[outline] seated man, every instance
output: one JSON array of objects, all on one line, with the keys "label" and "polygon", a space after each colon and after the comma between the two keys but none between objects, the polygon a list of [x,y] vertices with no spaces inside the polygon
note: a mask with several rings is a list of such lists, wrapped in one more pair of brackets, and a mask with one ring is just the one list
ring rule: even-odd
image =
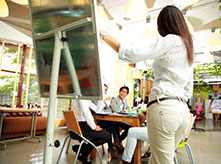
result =
[{"label": "seated man", "polygon": [[[124,112],[128,112],[128,110],[130,107],[127,102],[125,98],[129,93],[129,88],[126,86],[122,86],[119,91],[119,95],[118,96],[113,98],[111,104],[110,102],[110,106],[112,110],[112,112],[119,112],[117,113]],[[115,141],[113,145],[120,151],[122,152],[124,148],[123,147],[120,143],[127,137],[128,129],[132,126],[128,124],[123,122],[116,122],[116,123],[118,126],[118,140]],[[124,130],[122,134],[120,136],[120,128]]]},{"label": "seated man", "polygon": [[[147,128],[146,126],[144,127],[133,127],[129,129],[127,141],[122,157],[122,164],[127,164],[131,163],[135,149],[137,144],[137,140],[146,141],[148,141],[148,135]],[[143,115],[139,115],[141,122],[144,122],[146,119],[146,110],[145,112],[144,110]],[[150,148],[145,154],[146,156],[144,157],[149,157],[150,155]]]},{"label": "seated man", "polygon": [[108,85],[106,84],[104,84],[104,99],[100,101],[97,101],[96,104],[94,100],[93,102],[97,105],[96,111],[94,112],[104,112],[111,113],[112,111],[109,106],[111,101],[112,101],[112,99],[107,93],[108,89]]},{"label": "seated man", "polygon": [[[94,119],[89,108],[96,110],[96,106],[89,100],[73,100],[72,103],[72,109],[75,110],[76,116],[80,127],[84,137],[88,137],[92,138],[89,140],[97,146],[101,145],[108,142],[110,139],[110,133],[109,133],[101,128],[101,127],[95,124]],[[93,148],[93,146],[89,144],[83,144],[79,155],[78,158],[83,164],[90,164],[93,162],[89,162],[88,163],[87,158]],[[74,152],[77,152],[79,145],[74,145],[72,148]]]},{"label": "seated man", "polygon": [[[105,83],[104,86],[104,100],[100,101],[97,102],[97,110],[95,112],[105,112],[109,113],[112,112],[109,106],[109,105],[112,100],[112,98],[107,94],[108,88],[108,87]],[[113,135],[114,140],[115,140],[119,137],[115,137],[118,136],[118,127],[115,122],[107,121],[99,121],[98,124],[102,128],[106,130],[112,135]],[[110,154],[112,159],[117,159],[119,158],[115,152],[114,147],[113,149],[112,137],[111,137],[108,143],[108,151]],[[96,104],[94,101],[93,102]]]}]

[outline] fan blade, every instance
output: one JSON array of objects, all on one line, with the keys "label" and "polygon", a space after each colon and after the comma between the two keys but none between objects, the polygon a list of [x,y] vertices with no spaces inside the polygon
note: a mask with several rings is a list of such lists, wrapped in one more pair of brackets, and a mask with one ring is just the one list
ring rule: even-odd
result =
[{"label": "fan blade", "polygon": [[191,5],[186,6],[183,10],[187,10],[186,11],[192,8],[193,4]]},{"label": "fan blade", "polygon": [[200,0],[172,0],[173,3],[177,6],[189,6],[194,4],[198,2]]},{"label": "fan blade", "polygon": [[194,29],[192,25],[189,21],[187,17],[184,17],[187,25],[190,33],[193,35],[194,33]]},{"label": "fan blade", "polygon": [[195,31],[199,31],[202,30],[216,28],[221,28],[221,24],[219,19],[220,18],[216,19],[207,23],[200,26],[197,26],[195,29]]},{"label": "fan blade", "polygon": [[201,26],[202,26],[203,22],[203,20],[199,18],[195,17],[187,16],[186,17],[189,22],[193,27],[194,31],[197,31],[197,28]]}]

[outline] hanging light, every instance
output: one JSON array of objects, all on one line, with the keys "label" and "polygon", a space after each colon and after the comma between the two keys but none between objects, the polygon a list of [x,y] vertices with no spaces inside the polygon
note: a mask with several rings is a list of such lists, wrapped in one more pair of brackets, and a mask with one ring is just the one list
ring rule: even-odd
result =
[{"label": "hanging light", "polygon": [[148,14],[147,8],[145,2],[145,0],[128,0],[128,2],[126,6],[125,11],[124,18],[127,19],[145,18],[146,18],[146,17]]},{"label": "hanging light", "polygon": [[4,1],[6,0],[0,0],[0,17],[7,17],[9,14],[8,6],[6,2]]},{"label": "hanging light", "polygon": [[155,0],[145,0],[145,1],[147,8],[152,8],[154,6]]},{"label": "hanging light", "polygon": [[198,2],[200,0],[172,0],[173,3],[178,6],[187,6],[192,5]]},{"label": "hanging light", "polygon": [[28,0],[11,0],[11,1],[21,5],[28,5]]}]

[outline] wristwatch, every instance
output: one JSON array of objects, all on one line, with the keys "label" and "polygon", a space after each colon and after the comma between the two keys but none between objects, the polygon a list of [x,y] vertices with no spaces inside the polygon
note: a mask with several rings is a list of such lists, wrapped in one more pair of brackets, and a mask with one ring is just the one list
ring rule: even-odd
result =
[{"label": "wristwatch", "polygon": [[108,34],[104,31],[103,30],[100,34],[101,41],[102,40],[104,40],[104,36]]}]

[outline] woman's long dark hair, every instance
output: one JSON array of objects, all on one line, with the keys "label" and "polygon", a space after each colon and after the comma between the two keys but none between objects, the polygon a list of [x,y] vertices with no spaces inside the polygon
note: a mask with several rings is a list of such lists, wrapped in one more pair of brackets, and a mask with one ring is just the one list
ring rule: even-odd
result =
[{"label": "woman's long dark hair", "polygon": [[177,35],[181,37],[185,45],[187,50],[188,60],[189,65],[192,65],[193,63],[193,42],[192,37],[190,33],[187,25],[183,15],[182,13],[177,7],[173,6],[165,6],[167,7],[163,8],[158,17],[157,22],[158,27],[158,31],[160,34],[163,37],[169,34],[173,34]]}]

